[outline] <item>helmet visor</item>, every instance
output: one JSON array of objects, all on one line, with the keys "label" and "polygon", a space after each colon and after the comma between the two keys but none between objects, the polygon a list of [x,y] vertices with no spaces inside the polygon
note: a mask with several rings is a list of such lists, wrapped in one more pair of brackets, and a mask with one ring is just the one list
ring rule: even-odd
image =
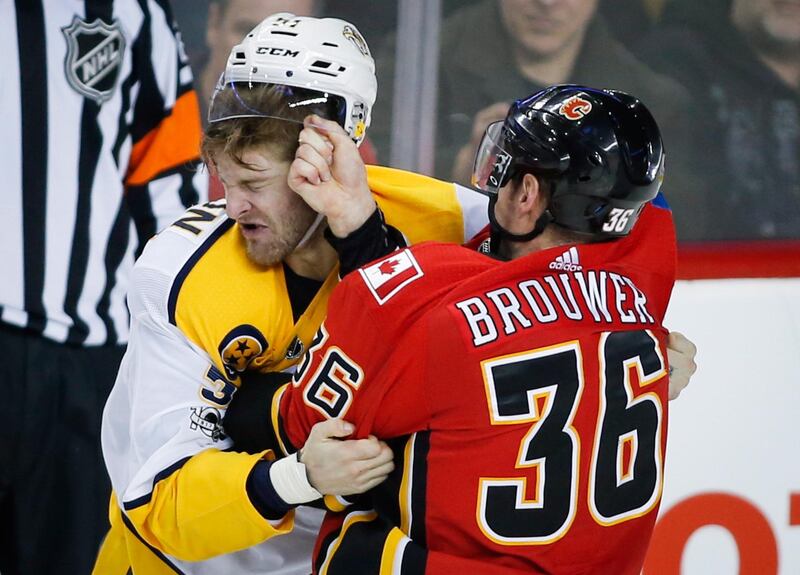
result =
[{"label": "helmet visor", "polygon": [[281,84],[272,84],[257,82],[225,82],[219,81],[211,98],[208,114],[208,123],[238,118],[272,118],[302,123],[303,118],[311,114],[316,114],[324,118],[335,121],[344,127],[346,115],[346,102],[343,97],[320,91]]},{"label": "helmet visor", "polygon": [[491,124],[487,127],[476,154],[471,181],[472,185],[478,189],[491,194],[496,194],[505,184],[510,166],[512,157],[502,146],[503,120]]}]

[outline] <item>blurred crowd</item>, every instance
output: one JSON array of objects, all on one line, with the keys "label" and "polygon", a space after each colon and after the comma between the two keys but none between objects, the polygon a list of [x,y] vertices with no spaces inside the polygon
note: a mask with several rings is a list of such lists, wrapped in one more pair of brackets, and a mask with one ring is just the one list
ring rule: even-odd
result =
[{"label": "blurred crowd", "polygon": [[[502,0],[443,0],[440,33],[435,176],[468,184],[474,148],[486,124],[502,118],[511,100],[545,85],[565,82],[620,89],[639,95],[663,126],[668,158],[665,192],[674,212],[681,241],[714,240],[800,239],[800,0]],[[285,10],[300,14],[337,16],[354,21],[373,47],[380,88],[369,135],[378,163],[389,164],[398,2],[329,0],[173,0],[203,104],[207,102],[231,45],[268,13]]]}]

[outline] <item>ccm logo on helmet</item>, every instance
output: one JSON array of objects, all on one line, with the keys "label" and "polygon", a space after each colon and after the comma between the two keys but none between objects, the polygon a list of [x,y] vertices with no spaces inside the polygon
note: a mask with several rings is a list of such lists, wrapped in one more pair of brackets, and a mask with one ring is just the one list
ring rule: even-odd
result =
[{"label": "ccm logo on helmet", "polygon": [[262,55],[266,54],[274,56],[284,56],[295,57],[299,55],[299,50],[291,50],[283,48],[271,47],[265,47],[263,46],[256,49],[256,54]]},{"label": "ccm logo on helmet", "polygon": [[559,114],[560,114],[570,120],[576,121],[586,116],[592,110],[592,103],[578,96],[573,96],[563,103],[559,109]]}]

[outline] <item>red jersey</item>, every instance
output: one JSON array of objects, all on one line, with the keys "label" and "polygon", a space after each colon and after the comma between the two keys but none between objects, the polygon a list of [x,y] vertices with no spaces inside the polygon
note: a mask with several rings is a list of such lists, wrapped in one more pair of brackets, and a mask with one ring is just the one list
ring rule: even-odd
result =
[{"label": "red jersey", "polygon": [[312,426],[325,418],[342,417],[356,425],[359,438],[372,434],[389,441],[396,454],[396,472],[363,501],[327,518],[317,543],[315,573],[491,574],[582,573],[639,574],[661,499],[667,428],[667,331],[661,326],[674,281],[676,252],[671,212],[649,204],[630,236],[611,242],[560,246],[504,262],[455,245],[427,243],[394,253],[348,276],[332,295],[327,318],[294,379],[280,398],[280,418],[286,438],[294,445],[303,445]]}]

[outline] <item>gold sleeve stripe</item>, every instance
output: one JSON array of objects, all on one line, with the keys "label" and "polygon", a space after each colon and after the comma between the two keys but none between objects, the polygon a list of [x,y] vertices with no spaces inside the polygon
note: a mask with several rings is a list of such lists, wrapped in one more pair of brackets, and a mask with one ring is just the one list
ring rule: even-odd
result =
[{"label": "gold sleeve stripe", "polygon": [[409,540],[402,531],[395,527],[390,532],[386,538],[382,554],[379,575],[392,575],[400,572],[400,564],[402,560],[402,551]]},{"label": "gold sleeve stripe", "polygon": [[273,396],[271,408],[271,420],[275,437],[277,440],[279,447],[285,456],[290,455],[283,441],[282,435],[283,431],[280,427],[279,414],[280,400],[286,389],[289,384],[287,383],[282,386]]},{"label": "gold sleeve stripe", "polygon": [[347,502],[338,496],[334,495],[324,495],[323,499],[325,505],[327,509],[333,512],[341,512],[345,510],[348,506]]},{"label": "gold sleeve stripe", "polygon": [[404,462],[402,479],[398,493],[398,499],[401,521],[400,529],[405,533],[410,533],[410,528],[412,520],[411,499],[411,490],[413,486],[413,480],[412,476],[413,470],[414,446],[416,436],[416,432],[409,437],[404,448]]}]

